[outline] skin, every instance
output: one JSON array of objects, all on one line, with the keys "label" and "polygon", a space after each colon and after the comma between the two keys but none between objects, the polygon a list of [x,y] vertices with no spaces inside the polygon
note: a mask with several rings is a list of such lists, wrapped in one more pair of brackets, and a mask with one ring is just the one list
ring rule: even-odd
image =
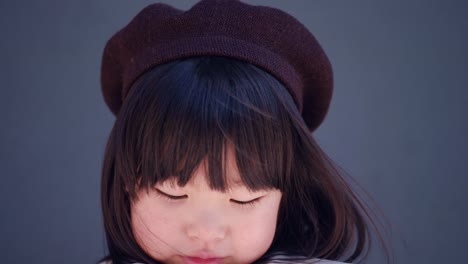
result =
[{"label": "skin", "polygon": [[[151,257],[164,263],[206,264],[210,263],[251,263],[263,255],[271,245],[275,232],[278,211],[282,193],[275,189],[250,192],[240,182],[239,172],[236,167],[232,149],[227,153],[228,179],[231,189],[224,193],[210,189],[206,180],[206,160],[197,168],[190,182],[184,188],[168,182],[159,183],[148,192],[142,190],[131,206],[132,228],[138,243]],[[249,201],[255,201],[250,204],[238,204]]]}]

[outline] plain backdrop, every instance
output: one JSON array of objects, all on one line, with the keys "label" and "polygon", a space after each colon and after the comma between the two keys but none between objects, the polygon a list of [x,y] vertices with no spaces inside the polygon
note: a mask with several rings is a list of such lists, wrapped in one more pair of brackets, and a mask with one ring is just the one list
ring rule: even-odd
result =
[{"label": "plain backdrop", "polygon": [[[332,62],[335,80],[334,95],[327,118],[314,135],[326,152],[370,193],[385,214],[392,229],[391,236],[397,263],[407,264],[468,263],[467,171],[468,127],[467,120],[468,104],[468,20],[466,14],[468,2],[451,0],[440,1],[428,0],[359,1],[251,0],[246,3],[277,7],[297,17],[319,40]],[[1,85],[0,100],[0,197],[1,207],[0,230],[0,263],[93,263],[106,253],[100,209],[100,173],[105,143],[114,118],[103,102],[99,82],[101,55],[106,41],[141,9],[153,1],[93,0],[48,0],[2,1],[0,5],[0,81]],[[196,1],[162,1],[183,9],[189,9]],[[376,247],[367,263],[382,263],[382,253]]]}]

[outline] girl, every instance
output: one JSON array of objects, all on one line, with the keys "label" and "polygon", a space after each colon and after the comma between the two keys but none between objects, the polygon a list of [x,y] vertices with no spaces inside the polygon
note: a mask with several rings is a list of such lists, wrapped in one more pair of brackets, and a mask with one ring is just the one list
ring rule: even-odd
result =
[{"label": "girl", "polygon": [[116,118],[106,149],[102,177],[102,208],[109,255],[101,260],[105,263],[305,263],[337,263],[330,260],[356,261],[366,253],[370,242],[366,210],[330,160],[317,144],[311,134],[321,123],[328,109],[332,92],[332,74],[330,64],[323,50],[312,35],[299,21],[282,11],[269,7],[249,5],[235,0],[203,0],[185,12],[164,4],[153,4],[143,9],[133,20],[110,39],[104,50],[101,81],[105,100]]}]

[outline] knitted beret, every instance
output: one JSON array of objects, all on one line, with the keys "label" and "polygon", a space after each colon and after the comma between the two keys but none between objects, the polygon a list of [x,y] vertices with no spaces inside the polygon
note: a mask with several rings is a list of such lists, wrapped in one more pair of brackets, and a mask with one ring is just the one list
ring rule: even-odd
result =
[{"label": "knitted beret", "polygon": [[182,58],[204,55],[232,57],[258,66],[275,77],[288,89],[309,129],[313,131],[321,124],[328,110],[332,96],[333,84],[332,67],[323,49],[308,29],[295,18],[281,10],[266,6],[250,5],[237,0],[201,0],[186,12],[162,3],[151,4],[142,9],[129,23],[113,35],[107,42],[103,52],[101,70],[101,86],[105,102],[113,113],[117,115],[132,83],[142,74],[157,65]]}]

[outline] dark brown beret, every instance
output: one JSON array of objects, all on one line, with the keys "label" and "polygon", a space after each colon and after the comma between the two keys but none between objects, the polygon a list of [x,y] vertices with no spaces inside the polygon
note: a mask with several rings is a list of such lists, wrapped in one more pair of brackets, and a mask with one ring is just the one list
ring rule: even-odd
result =
[{"label": "dark brown beret", "polygon": [[101,84],[105,102],[116,116],[131,85],[144,72],[155,66],[169,61],[192,56],[207,55],[227,56],[242,60],[258,66],[276,77],[290,92],[308,127],[313,131],[321,124],[328,110],[332,96],[333,84],[332,67],[323,49],[315,38],[302,23],[292,16],[276,8],[250,5],[236,0],[202,0],[185,12],[166,4],[158,3],[149,5],[139,12],[132,20],[109,39],[104,49],[101,68]]}]

